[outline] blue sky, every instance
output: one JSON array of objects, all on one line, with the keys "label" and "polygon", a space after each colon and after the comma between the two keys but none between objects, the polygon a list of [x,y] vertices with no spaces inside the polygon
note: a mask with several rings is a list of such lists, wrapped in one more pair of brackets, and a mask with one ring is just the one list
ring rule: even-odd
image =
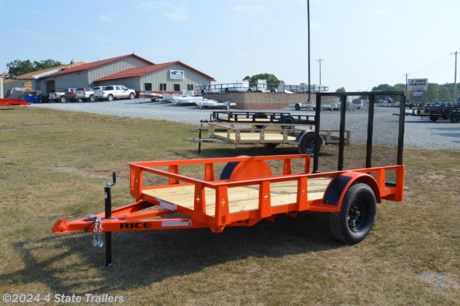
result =
[{"label": "blue sky", "polygon": [[[107,0],[87,1],[45,0],[0,0],[0,15],[2,23],[2,35],[0,53],[0,72],[7,71],[6,64],[14,59],[38,61],[51,58],[68,64],[71,60],[88,62],[133,53],[157,63],[179,60],[214,77],[220,83],[239,81],[246,76],[261,73],[272,73],[287,84],[307,83],[308,77],[307,42],[307,0],[151,0]],[[409,78],[428,78],[429,82],[444,84],[454,82],[454,57],[451,53],[460,50],[460,0],[310,0],[311,34],[311,84],[319,84],[319,59],[323,59],[321,81],[332,90],[343,86],[347,91],[366,90],[383,83],[393,84],[405,82],[405,74],[410,73]]]}]

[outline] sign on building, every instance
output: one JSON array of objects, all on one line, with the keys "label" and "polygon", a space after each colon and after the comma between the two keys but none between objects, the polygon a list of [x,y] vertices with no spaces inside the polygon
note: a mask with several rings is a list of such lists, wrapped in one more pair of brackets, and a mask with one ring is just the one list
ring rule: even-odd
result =
[{"label": "sign on building", "polygon": [[424,78],[426,79],[408,79],[408,90],[414,92],[423,91],[427,91],[428,89],[428,79]]},{"label": "sign on building", "polygon": [[184,79],[184,70],[170,70],[170,79],[176,80],[180,80]]}]

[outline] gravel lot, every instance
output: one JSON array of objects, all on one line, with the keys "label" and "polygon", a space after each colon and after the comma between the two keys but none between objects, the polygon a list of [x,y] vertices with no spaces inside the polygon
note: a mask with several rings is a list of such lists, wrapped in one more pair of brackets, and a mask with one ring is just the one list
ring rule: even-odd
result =
[{"label": "gravel lot", "polygon": [[[38,107],[62,110],[83,112],[128,117],[154,119],[187,123],[199,126],[200,120],[204,120],[208,119],[213,110],[204,109],[200,109],[190,106],[176,106],[168,104],[135,99],[137,100],[122,100],[109,102],[79,103],[59,103],[33,104],[33,107]],[[405,127],[405,147],[431,149],[460,149],[460,124],[455,124],[448,121],[441,120],[437,122],[432,122],[426,118],[422,119],[414,116],[407,116]],[[385,109],[381,111],[392,112],[396,112],[396,109]],[[288,110],[294,114],[305,114],[305,112],[299,112]]]}]

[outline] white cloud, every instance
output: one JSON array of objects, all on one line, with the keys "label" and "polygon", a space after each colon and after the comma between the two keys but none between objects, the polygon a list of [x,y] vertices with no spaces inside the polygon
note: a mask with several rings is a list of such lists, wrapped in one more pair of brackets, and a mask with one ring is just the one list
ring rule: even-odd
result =
[{"label": "white cloud", "polygon": [[179,22],[185,21],[189,19],[187,12],[186,6],[182,4],[177,4],[169,2],[159,1],[143,1],[136,6],[142,10],[159,11],[163,16],[171,21]]},{"label": "white cloud", "polygon": [[267,10],[267,7],[263,5],[252,4],[248,4],[246,5],[237,5],[233,7],[232,8],[233,11],[239,13],[251,15],[260,15],[264,14]]},{"label": "white cloud", "polygon": [[99,16],[99,20],[103,23],[109,24],[114,22],[115,17],[119,15],[119,13],[115,12],[107,12],[109,13],[102,14]]}]

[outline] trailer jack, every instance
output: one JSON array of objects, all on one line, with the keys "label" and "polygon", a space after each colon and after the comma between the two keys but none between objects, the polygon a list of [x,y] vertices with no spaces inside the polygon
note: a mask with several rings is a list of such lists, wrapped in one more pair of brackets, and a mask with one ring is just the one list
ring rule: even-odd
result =
[{"label": "trailer jack", "polygon": [[[89,228],[93,225],[93,230],[92,243],[94,247],[98,247],[102,248],[104,245],[104,239],[102,238],[103,226],[103,219],[113,219],[111,215],[112,209],[111,189],[116,183],[116,174],[114,171],[112,174],[112,182],[106,182],[104,189],[105,207],[105,218],[96,217],[93,215],[88,215],[85,221],[92,221],[92,223],[85,228],[84,232],[88,232]],[[106,231],[105,234],[105,239],[106,261],[104,267],[105,269],[114,265],[112,261],[112,232]]]}]

